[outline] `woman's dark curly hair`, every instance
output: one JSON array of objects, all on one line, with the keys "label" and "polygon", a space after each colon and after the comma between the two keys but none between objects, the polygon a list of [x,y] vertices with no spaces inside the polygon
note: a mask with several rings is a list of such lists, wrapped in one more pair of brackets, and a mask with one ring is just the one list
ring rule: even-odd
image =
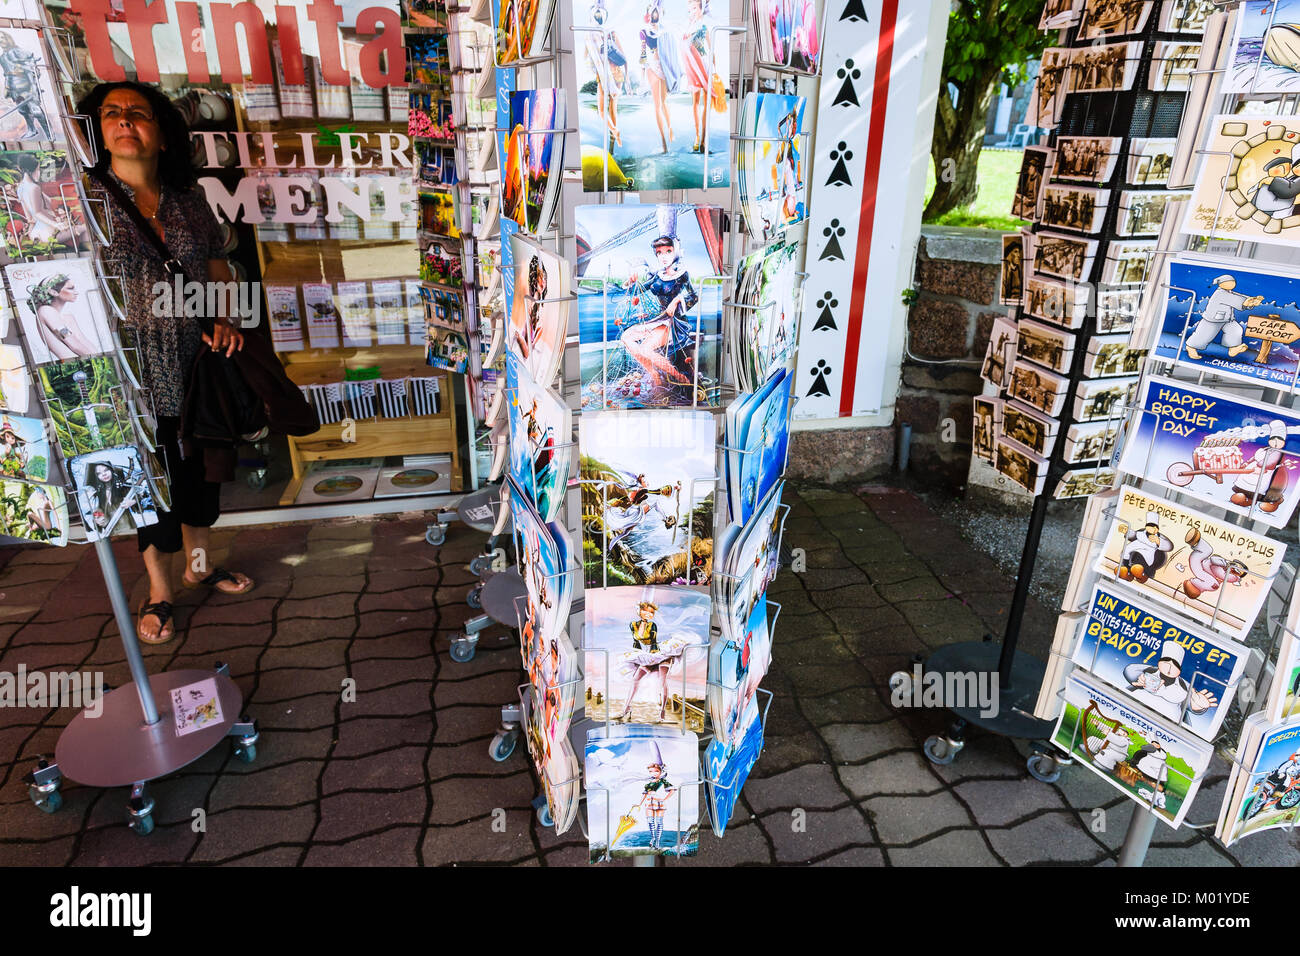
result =
[{"label": "woman's dark curly hair", "polygon": [[99,110],[107,96],[115,90],[126,89],[138,93],[148,102],[160,130],[165,148],[159,156],[159,176],[164,185],[184,191],[195,186],[196,178],[190,159],[191,148],[188,126],[181,114],[168,98],[154,87],[131,81],[98,84],[77,103],[77,112],[93,119],[99,154],[92,168],[93,172],[104,173],[109,167],[112,157],[103,145],[105,141],[100,123]]}]

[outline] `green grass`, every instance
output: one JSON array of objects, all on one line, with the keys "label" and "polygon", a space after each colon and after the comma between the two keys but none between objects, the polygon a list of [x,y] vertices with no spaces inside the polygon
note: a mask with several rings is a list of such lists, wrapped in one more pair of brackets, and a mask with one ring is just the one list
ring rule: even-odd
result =
[{"label": "green grass", "polygon": [[[969,206],[952,210],[929,225],[937,225],[986,228],[1004,231],[1017,231],[1025,224],[1023,220],[1011,217],[1009,213],[1022,159],[1021,150],[993,150],[986,148],[981,151],[978,162],[979,193],[975,202]],[[933,192],[936,179],[932,162],[927,172],[926,203]]]}]

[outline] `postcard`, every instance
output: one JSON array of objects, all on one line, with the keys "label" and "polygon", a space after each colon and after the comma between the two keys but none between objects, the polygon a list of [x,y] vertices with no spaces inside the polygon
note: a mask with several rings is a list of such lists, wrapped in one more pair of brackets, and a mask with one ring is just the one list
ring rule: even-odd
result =
[{"label": "postcard", "polygon": [[1147,186],[1164,185],[1169,182],[1177,140],[1172,138],[1136,138],[1130,141],[1126,179],[1127,184]]},{"label": "postcard", "polygon": [[1045,417],[1036,411],[1015,401],[1002,402],[1001,413],[1001,421],[998,433],[999,437],[1008,438],[1043,459],[1051,454],[1059,424],[1056,419]]},{"label": "postcard", "polygon": [[[755,391],[778,368],[792,365],[798,338],[798,319],[802,309],[800,267],[800,243],[795,240],[783,240],[772,243],[746,256],[737,267],[732,296],[737,320],[731,324],[732,341],[729,346],[738,385],[741,391]],[[826,296],[815,305],[821,310],[814,322],[813,330],[822,329],[831,304]]]},{"label": "postcard", "polygon": [[532,234],[543,233],[549,230],[559,196],[567,121],[567,100],[563,90],[549,88],[517,91],[510,94],[510,137],[508,142],[506,166],[502,169],[502,215],[513,220],[526,232]]},{"label": "postcard", "polygon": [[660,727],[617,726],[588,730],[584,761],[591,863],[649,855],[680,857],[694,855],[698,848],[699,822],[699,755],[697,735]]},{"label": "postcard", "polygon": [[5,267],[32,362],[38,366],[54,361],[95,356],[113,350],[114,343],[93,262],[90,258],[64,259],[14,263]]},{"label": "postcard", "polygon": [[1095,569],[1103,574],[1131,585],[1145,596],[1187,616],[1190,620],[1232,637],[1244,639],[1252,627],[1280,569],[1286,548],[1283,543],[1189,508],[1167,498],[1150,496],[1131,486],[1123,487]]},{"label": "postcard", "polygon": [[586,587],[644,584],[707,584],[711,576],[716,481],[716,428],[710,411],[656,410],[584,414],[580,423],[580,467],[583,522],[583,557]]},{"label": "postcard", "polygon": [[4,479],[0,484],[0,534],[24,540],[63,546],[67,544],[69,527],[69,509],[64,489],[56,485],[40,485],[18,480]]},{"label": "postcard", "polygon": [[1163,378],[1149,377],[1139,402],[1145,413],[1136,417],[1136,427],[1126,441],[1120,464],[1121,470],[1200,501],[1281,528],[1288,523],[1296,508],[1298,464],[1295,455],[1300,443],[1300,420],[1294,413]]},{"label": "postcard", "polygon": [[1035,234],[1034,271],[1066,280],[1085,281],[1089,276],[1098,244],[1097,240],[1082,239],[1056,233],[1040,232]]},{"label": "postcard", "polygon": [[997,435],[996,426],[1000,419],[1002,403],[1000,399],[977,395],[973,400],[972,446],[975,455],[991,463],[994,459],[994,443]]},{"label": "postcard", "polygon": [[571,412],[559,396],[536,383],[515,353],[506,353],[506,402],[510,424],[510,470],[518,487],[526,493],[545,522],[554,521],[563,503],[574,449]]},{"label": "postcard", "polygon": [[742,134],[752,138],[741,143],[741,174],[739,186],[741,207],[749,231],[756,241],[770,241],[788,227],[804,220],[807,214],[806,181],[807,151],[811,144],[804,132],[805,97],[751,92],[746,96],[741,121]]},{"label": "postcard", "polygon": [[820,26],[817,19],[816,4],[807,0],[753,0],[753,22],[759,25],[757,37],[757,58],[759,62],[783,67],[796,72],[816,74],[820,60]]},{"label": "postcard", "polygon": [[1169,204],[1187,199],[1191,193],[1162,190],[1127,190],[1120,193],[1118,213],[1117,235],[1123,237],[1155,236],[1160,233],[1162,224],[1169,211]]},{"label": "postcard", "polygon": [[0,421],[0,477],[6,480],[16,479],[28,481],[49,482],[55,480],[50,473],[51,451],[44,420],[16,415],[5,414]]},{"label": "postcard", "polygon": [[69,475],[75,488],[74,500],[83,522],[87,539],[92,542],[116,533],[125,533],[157,523],[158,516],[150,484],[146,481],[140,449],[133,445],[101,449],[71,458],[68,462]]},{"label": "postcard", "polygon": [[1051,740],[1119,791],[1154,812],[1162,822],[1176,829],[1182,822],[1201,783],[1212,754],[1212,746],[1135,705],[1082,671],[1075,670],[1065,679],[1065,705]]},{"label": "postcard", "polygon": [[1000,389],[1006,389],[1011,381],[1009,371],[1015,360],[1018,333],[1016,323],[1011,319],[1001,316],[995,316],[990,333],[990,337],[981,371],[981,378]]},{"label": "postcard", "polygon": [[1057,179],[1082,181],[1094,184],[1108,182],[1114,170],[1123,142],[1121,137],[1060,136],[1057,141],[1054,167],[1051,174]]},{"label": "postcard", "polygon": [[1295,0],[1245,0],[1238,8],[1228,67],[1223,79],[1221,93],[1266,94],[1300,92],[1300,75],[1297,71],[1300,34],[1300,3]]},{"label": "postcard", "polygon": [[526,592],[520,628],[522,645],[526,646],[536,637],[547,643],[566,628],[573,594],[573,571],[570,566],[567,532],[553,524],[544,523],[524,493],[508,478],[502,489],[502,499],[508,499],[518,550],[520,573],[524,580]]},{"label": "postcard", "polygon": [[41,366],[38,370],[41,384],[59,446],[66,459],[82,453],[130,443],[134,440],[125,398],[125,387],[110,356],[103,355],[90,358],[71,359]]},{"label": "postcard", "polygon": [[1133,284],[1145,282],[1155,252],[1156,240],[1117,240],[1109,243],[1106,253],[1100,281],[1107,284]]},{"label": "postcard", "polygon": [[1076,336],[1030,319],[1022,319],[1018,325],[1018,334],[1016,350],[1017,360],[1027,360],[1061,373],[1068,373],[1072,360]]},{"label": "postcard", "polygon": [[1110,190],[1059,184],[1050,184],[1044,187],[1040,203],[1038,220],[1043,226],[1091,234],[1098,232],[1105,218]]},{"label": "postcard", "polygon": [[685,407],[718,403],[721,371],[721,325],[725,278],[720,209],[715,206],[609,204],[578,206],[575,221],[578,235],[577,288],[583,408]]},{"label": "postcard", "polygon": [[506,335],[506,348],[523,361],[534,380],[545,387],[551,384],[560,368],[569,321],[571,272],[567,259],[515,233],[509,241],[512,256],[513,288]]},{"label": "postcard", "polygon": [[1117,422],[1097,422],[1072,425],[1067,432],[1063,455],[1064,463],[1071,464],[1109,462],[1114,454],[1119,430]]},{"label": "postcard", "polygon": [[0,188],[5,200],[0,205],[0,230],[4,237],[4,249],[10,259],[39,258],[63,254],[80,254],[90,251],[90,236],[79,188],[64,150],[15,150],[0,152]]},{"label": "postcard", "polygon": [[1002,237],[1002,252],[1000,278],[1000,302],[1005,305],[1021,305],[1025,295],[1024,281],[1025,249],[1027,238],[1023,233],[1012,233]]},{"label": "postcard", "polygon": [[790,432],[790,413],[794,374],[783,367],[772,376],[759,392],[739,397],[726,410],[726,471],[730,517],[743,524],[780,480],[785,468]]},{"label": "postcard", "polygon": [[206,679],[172,689],[169,694],[172,707],[173,729],[178,737],[221,725],[224,720],[216,678]]},{"label": "postcard", "polygon": [[60,143],[66,142],[56,80],[47,64],[44,44],[37,30],[3,27],[0,31],[0,56],[6,65],[5,73],[9,79],[0,95],[0,143],[36,141]]},{"label": "postcard", "polygon": [[1054,149],[1043,146],[1027,146],[1024,151],[1011,211],[1012,216],[1028,220],[1035,219],[1045,184],[1053,174]]},{"label": "postcard", "polygon": [[1245,760],[1245,770],[1232,769],[1237,786],[1229,786],[1221,814],[1225,828],[1221,838],[1226,846],[1247,835],[1271,829],[1295,827],[1300,809],[1300,719],[1293,719],[1287,722],[1266,726],[1263,721],[1255,721],[1256,726],[1248,727],[1252,741],[1259,741],[1244,754],[1239,748],[1238,757]]},{"label": "postcard", "polygon": [[1017,359],[1011,370],[1010,384],[1007,388],[1007,395],[1023,402],[1043,412],[1050,417],[1059,416],[1069,390],[1069,379],[1025,361]]},{"label": "postcard", "polygon": [[1092,1],[1085,3],[1081,22],[1076,35],[1076,41],[1091,41],[1128,35],[1142,32],[1153,6],[1151,0],[1110,0],[1106,2]]},{"label": "postcard", "polygon": [[712,822],[715,835],[723,837],[732,816],[741,791],[755,762],[763,749],[764,728],[757,695],[750,700],[738,723],[739,727],[731,744],[723,743],[716,735],[708,744],[704,757],[705,775]]},{"label": "postcard", "polygon": [[1026,278],[1024,307],[1026,314],[1071,329],[1080,328],[1089,311],[1089,288],[1083,284],[1068,283],[1031,273]]}]

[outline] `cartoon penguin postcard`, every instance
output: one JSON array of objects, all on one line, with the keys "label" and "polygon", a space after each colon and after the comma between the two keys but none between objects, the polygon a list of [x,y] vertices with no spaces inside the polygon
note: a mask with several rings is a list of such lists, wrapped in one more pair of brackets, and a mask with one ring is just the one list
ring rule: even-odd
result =
[{"label": "cartoon penguin postcard", "polygon": [[1237,515],[1245,515],[1276,528],[1286,527],[1297,505],[1297,476],[1300,465],[1300,419],[1295,412],[1239,399],[1170,379],[1150,377],[1137,403],[1143,411],[1137,415],[1119,463],[1120,470]]},{"label": "cartoon penguin postcard", "polygon": [[614,726],[589,730],[584,756],[590,859],[592,863],[643,856],[690,857],[698,851],[700,766],[697,735],[664,728],[633,726]]},{"label": "cartoon penguin postcard", "polygon": [[1150,496],[1132,487],[1124,485],[1095,567],[1105,579],[1129,584],[1148,597],[1220,633],[1242,639],[1250,631],[1282,565],[1287,545],[1225,521],[1221,521],[1167,499]]},{"label": "cartoon penguin postcard", "polygon": [[690,587],[626,586],[588,589],[585,593],[583,650],[586,716],[595,721],[611,723],[658,724],[702,732],[705,711],[709,656],[711,599],[707,589]]},{"label": "cartoon penguin postcard", "polygon": [[1211,746],[1138,706],[1077,668],[1066,679],[1064,694],[1065,705],[1052,736],[1052,742],[1118,790],[1156,814],[1159,819],[1175,830],[1181,825],[1203,779],[1213,751]]},{"label": "cartoon penguin postcard", "polygon": [[730,127],[726,86],[729,78],[729,7],[718,0],[572,0],[579,120],[586,191],[668,190],[730,187]]},{"label": "cartoon penguin postcard", "polygon": [[1101,582],[1094,586],[1082,632],[1073,655],[1074,662],[1168,721],[1180,724],[1203,739],[1213,741],[1232,703],[1248,652],[1245,647],[1225,637],[1217,637],[1173,618],[1120,584]]},{"label": "cartoon penguin postcard", "polygon": [[1275,388],[1295,390],[1300,369],[1300,274],[1272,264],[1263,269],[1250,267],[1249,260],[1203,257],[1181,254],[1170,258],[1166,269],[1165,296],[1154,304],[1158,329],[1153,349],[1155,356],[1208,374]]},{"label": "cartoon penguin postcard", "polygon": [[1295,206],[1300,193],[1300,178],[1295,169],[1296,147],[1300,145],[1300,121],[1292,117],[1269,115],[1227,114],[1213,117],[1209,122],[1210,135],[1191,199],[1187,203],[1181,231],[1187,234],[1222,239],[1296,246],[1300,241],[1300,215]]},{"label": "cartoon penguin postcard", "polygon": [[583,408],[694,407],[719,403],[724,270],[720,208],[715,206],[684,204],[580,205],[576,211],[579,336]]}]

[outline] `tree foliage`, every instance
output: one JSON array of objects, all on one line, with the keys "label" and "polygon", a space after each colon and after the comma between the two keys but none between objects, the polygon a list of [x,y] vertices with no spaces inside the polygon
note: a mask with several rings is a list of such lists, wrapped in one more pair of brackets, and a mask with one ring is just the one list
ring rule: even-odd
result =
[{"label": "tree foliage", "polygon": [[979,190],[975,175],[989,107],[999,83],[1014,85],[1026,79],[1026,65],[1048,45],[1053,35],[1037,29],[1044,0],[953,0],[937,99],[935,129],[931,150],[936,172],[936,187],[923,216],[928,222],[955,208],[971,203]]}]

